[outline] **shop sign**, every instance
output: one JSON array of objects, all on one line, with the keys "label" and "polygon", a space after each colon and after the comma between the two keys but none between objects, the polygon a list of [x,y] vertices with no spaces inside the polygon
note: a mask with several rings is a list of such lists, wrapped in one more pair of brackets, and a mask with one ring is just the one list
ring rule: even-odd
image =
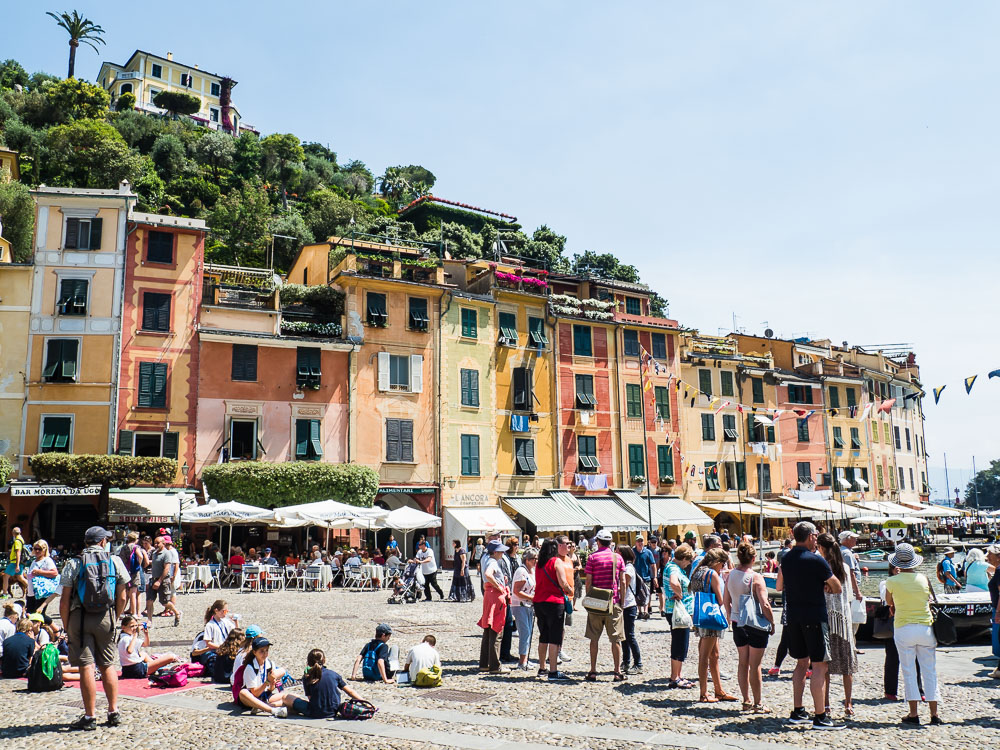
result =
[{"label": "shop sign", "polygon": [[495,505],[490,499],[488,493],[458,493],[446,498],[445,505],[448,506],[473,507],[490,506]]},{"label": "shop sign", "polygon": [[405,487],[380,487],[377,494],[410,494],[414,495],[423,494],[435,494],[437,488],[429,487],[415,487],[411,488]]},{"label": "shop sign", "polygon": [[62,485],[12,485],[10,491],[12,497],[35,496],[96,496],[100,494],[100,485],[94,485],[79,488],[69,487]]},{"label": "shop sign", "polygon": [[108,518],[109,523],[126,524],[169,524],[176,521],[176,517],[164,516],[138,515],[109,514]]}]

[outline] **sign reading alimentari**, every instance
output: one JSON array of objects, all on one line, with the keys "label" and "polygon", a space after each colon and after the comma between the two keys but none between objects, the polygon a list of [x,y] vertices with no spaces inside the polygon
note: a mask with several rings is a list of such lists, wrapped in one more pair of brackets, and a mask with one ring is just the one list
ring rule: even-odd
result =
[{"label": "sign reading alimentari", "polygon": [[94,485],[79,488],[69,487],[62,485],[12,485],[10,489],[11,495],[16,497],[21,496],[95,496],[100,494],[100,486]]}]

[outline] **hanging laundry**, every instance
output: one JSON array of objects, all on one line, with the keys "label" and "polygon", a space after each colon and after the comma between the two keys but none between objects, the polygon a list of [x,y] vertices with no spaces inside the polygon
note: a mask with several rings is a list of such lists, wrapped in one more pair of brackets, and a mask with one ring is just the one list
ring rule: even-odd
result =
[{"label": "hanging laundry", "polygon": [[583,487],[587,490],[600,490],[608,488],[607,478],[607,474],[576,474],[574,480],[577,485]]},{"label": "hanging laundry", "polygon": [[879,412],[888,413],[890,412],[891,408],[895,405],[896,399],[892,398],[882,402],[878,409]]},{"label": "hanging laundry", "polygon": [[862,413],[859,419],[861,421],[866,420],[870,413],[872,408],[872,403],[866,404]]},{"label": "hanging laundry", "polygon": [[590,421],[591,413],[593,412],[586,410],[579,412],[581,424],[585,426],[589,425]]},{"label": "hanging laundry", "polygon": [[529,432],[529,418],[527,415],[515,414],[511,414],[510,427],[512,432]]}]

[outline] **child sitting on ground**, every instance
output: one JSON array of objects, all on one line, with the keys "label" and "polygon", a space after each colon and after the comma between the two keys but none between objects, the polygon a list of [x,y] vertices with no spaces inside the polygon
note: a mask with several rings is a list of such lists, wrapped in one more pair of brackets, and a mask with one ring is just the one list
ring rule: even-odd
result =
[{"label": "child sitting on ground", "polygon": [[179,661],[178,657],[171,653],[155,656],[146,653],[143,648],[149,646],[149,622],[140,623],[135,616],[127,614],[123,616],[121,623],[121,633],[118,643],[119,658],[122,668],[121,679],[144,679],[151,673],[162,667]]},{"label": "child sitting on ground", "polygon": [[409,672],[409,680],[412,685],[417,685],[417,677],[419,672],[424,669],[431,669],[436,666],[440,671],[441,665],[441,659],[436,647],[436,639],[434,635],[428,634],[423,639],[421,643],[411,648],[406,658],[403,669]]},{"label": "child sitting on ground", "polygon": [[250,653],[246,656],[242,665],[233,672],[233,695],[238,706],[252,709],[253,713],[264,712],[278,718],[287,717],[287,708],[293,704],[297,696],[282,691],[281,685],[286,671],[274,667],[269,658],[270,640],[259,636],[253,639]]},{"label": "child sitting on ground", "polygon": [[307,656],[307,669],[302,680],[306,698],[295,698],[292,704],[293,711],[311,718],[334,718],[342,701],[341,692],[356,700],[361,699],[346,683],[341,675],[325,667],[325,653],[319,649],[312,649]]},{"label": "child sitting on ground", "polygon": [[213,682],[221,684],[230,684],[235,663],[246,638],[246,632],[238,627],[231,630],[222,645],[217,649],[212,672]]},{"label": "child sitting on ground", "polygon": [[363,679],[367,681],[379,681],[392,685],[395,672],[398,668],[398,646],[389,647],[388,642],[392,634],[392,629],[388,624],[382,623],[377,626],[374,639],[365,645],[355,662],[352,672],[351,680],[358,680],[357,672],[360,665],[362,669]]}]

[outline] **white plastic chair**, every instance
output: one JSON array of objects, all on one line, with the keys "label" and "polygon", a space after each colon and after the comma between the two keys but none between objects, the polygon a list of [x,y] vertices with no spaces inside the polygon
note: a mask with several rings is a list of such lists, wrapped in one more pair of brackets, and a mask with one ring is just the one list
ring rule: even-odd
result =
[{"label": "white plastic chair", "polygon": [[211,579],[206,589],[207,590],[213,588],[213,587],[221,589],[222,585],[220,578],[221,565],[215,564],[211,564],[209,567],[211,574]]},{"label": "white plastic chair", "polygon": [[179,580],[178,593],[188,593],[197,585],[197,580],[194,576],[194,570],[190,568],[183,568]]},{"label": "white plastic chair", "polygon": [[269,591],[279,590],[283,590],[285,582],[284,571],[281,567],[275,566],[266,566],[264,569],[265,573],[264,584],[265,589]]},{"label": "white plastic chair", "polygon": [[240,586],[239,591],[257,591],[260,587],[260,567],[255,565],[244,565],[241,572]]},{"label": "white plastic chair", "polygon": [[345,572],[345,588],[360,588],[363,580],[362,570],[360,565],[352,564],[347,564]]},{"label": "white plastic chair", "polygon": [[321,574],[319,566],[308,566],[304,571],[303,575],[298,579],[301,583],[303,590],[311,590],[315,591],[320,589]]}]

